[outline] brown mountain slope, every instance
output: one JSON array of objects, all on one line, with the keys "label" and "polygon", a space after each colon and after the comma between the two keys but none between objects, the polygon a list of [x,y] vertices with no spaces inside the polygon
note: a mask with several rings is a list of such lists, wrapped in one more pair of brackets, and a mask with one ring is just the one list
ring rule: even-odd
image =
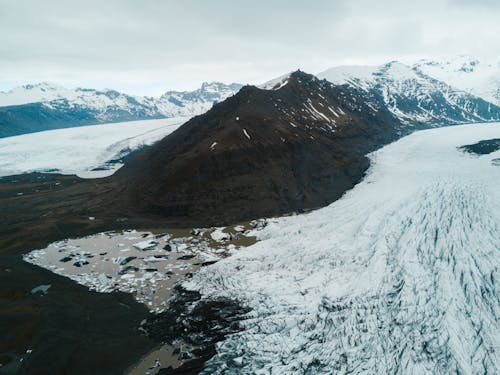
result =
[{"label": "brown mountain slope", "polygon": [[360,91],[319,80],[313,76],[298,71],[291,74],[284,85],[270,90],[247,86],[234,96],[217,105],[205,114],[194,118],[170,135],[133,159],[112,178],[124,188],[124,205],[134,207],[140,212],[175,218],[190,217],[207,224],[232,222],[323,206],[333,201],[359,181],[368,166],[368,161],[364,154],[396,138],[399,123],[384,107]]}]

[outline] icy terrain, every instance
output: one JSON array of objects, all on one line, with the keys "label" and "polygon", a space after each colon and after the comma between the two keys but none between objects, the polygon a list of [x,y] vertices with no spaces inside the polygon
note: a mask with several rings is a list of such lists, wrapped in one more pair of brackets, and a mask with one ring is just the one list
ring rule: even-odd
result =
[{"label": "icy terrain", "polygon": [[244,331],[230,336],[219,346],[217,355],[208,362],[207,373],[290,374],[373,373],[436,374],[462,373],[469,374],[498,374],[500,370],[499,296],[496,287],[498,276],[500,241],[500,167],[491,161],[500,157],[500,151],[480,156],[462,152],[457,147],[482,140],[500,138],[500,123],[442,128],[417,132],[372,154],[373,164],[367,177],[341,199],[327,207],[308,214],[276,219],[259,234],[261,241],[214,265],[200,270],[183,286],[202,292],[205,298],[232,297],[254,309],[243,322]]},{"label": "icy terrain", "polygon": [[22,257],[25,261],[48,269],[58,274],[68,277],[92,290],[107,293],[118,290],[133,294],[138,301],[143,303],[152,311],[156,313],[162,312],[168,304],[174,284],[190,273],[230,255],[242,248],[255,242],[255,235],[263,226],[263,221],[260,220],[237,226],[170,230],[162,233],[142,232],[131,230],[120,232],[104,232],[80,238],[57,241],[42,249],[34,250]]},{"label": "icy terrain", "polygon": [[0,176],[4,176],[37,171],[42,172],[55,172],[65,174],[75,174],[84,178],[104,177],[112,174],[123,165],[119,160],[131,152],[145,146],[149,145],[171,133],[189,119],[180,117],[170,119],[150,120],[88,126],[47,131],[0,139]]},{"label": "icy terrain", "polygon": [[413,65],[415,69],[429,76],[447,83],[452,86],[471,93],[499,106],[500,104],[500,60],[495,61],[493,60],[481,59],[465,55],[461,55],[447,60],[421,60]]},{"label": "icy terrain", "polygon": [[100,111],[102,116],[105,120],[107,110],[114,109],[132,113],[142,111],[146,115],[172,117],[189,117],[203,113],[210,109],[214,103],[222,101],[237,92],[242,85],[234,83],[229,85],[218,82],[204,82],[199,89],[191,91],[168,91],[159,97],[154,97],[131,95],[108,89],[99,90],[84,88],[69,89],[61,86],[46,82],[33,84],[17,87],[5,92],[0,92],[0,107],[42,102],[46,106],[68,110],[77,107]]}]

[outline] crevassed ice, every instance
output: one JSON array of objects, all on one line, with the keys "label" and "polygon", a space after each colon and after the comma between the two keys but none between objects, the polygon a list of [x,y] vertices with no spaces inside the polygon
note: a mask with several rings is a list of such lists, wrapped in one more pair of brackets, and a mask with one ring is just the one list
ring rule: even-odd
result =
[{"label": "crevassed ice", "polygon": [[260,233],[261,241],[234,256],[202,270],[183,285],[198,290],[207,298],[226,296],[238,299],[253,309],[242,322],[244,330],[228,337],[219,345],[217,355],[208,362],[205,373],[302,374],[373,374],[402,373],[406,374],[499,373],[500,357],[497,352],[500,343],[498,277],[500,242],[500,168],[490,162],[500,156],[500,152],[481,156],[473,156],[457,151],[457,146],[500,136],[500,123],[452,127],[417,132],[372,154],[372,167],[367,177],[341,199],[329,206],[306,215],[277,219]]}]

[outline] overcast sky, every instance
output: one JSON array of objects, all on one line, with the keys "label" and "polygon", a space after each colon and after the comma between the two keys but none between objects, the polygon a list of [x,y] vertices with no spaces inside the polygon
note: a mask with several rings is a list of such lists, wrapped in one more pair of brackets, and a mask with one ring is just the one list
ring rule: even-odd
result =
[{"label": "overcast sky", "polygon": [[316,73],[335,65],[354,64],[377,64],[392,60],[410,61],[419,58],[440,58],[464,53],[497,59],[500,48],[500,0],[203,0],[0,0],[0,91],[28,82],[49,81],[64,85],[100,88],[108,87],[136,94],[156,95],[168,89],[194,89],[204,81],[259,83],[299,68],[307,72]]}]

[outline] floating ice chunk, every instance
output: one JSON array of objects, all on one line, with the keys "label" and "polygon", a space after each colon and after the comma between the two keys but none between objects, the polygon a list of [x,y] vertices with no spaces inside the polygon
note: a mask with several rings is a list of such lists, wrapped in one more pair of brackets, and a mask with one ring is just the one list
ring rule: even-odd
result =
[{"label": "floating ice chunk", "polygon": [[244,232],[245,230],[245,229],[242,225],[238,225],[234,227],[234,230],[237,232]]},{"label": "floating ice chunk", "polygon": [[31,292],[33,294],[35,294],[39,292],[43,294],[46,294],[51,286],[51,284],[42,284],[32,289]]},{"label": "floating ice chunk", "polygon": [[224,228],[216,228],[210,235],[213,240],[219,242],[226,241],[230,239],[231,237],[229,233],[222,232]]},{"label": "floating ice chunk", "polygon": [[158,244],[158,242],[153,240],[147,240],[134,244],[133,246],[138,249],[144,251],[151,250],[155,248]]}]

